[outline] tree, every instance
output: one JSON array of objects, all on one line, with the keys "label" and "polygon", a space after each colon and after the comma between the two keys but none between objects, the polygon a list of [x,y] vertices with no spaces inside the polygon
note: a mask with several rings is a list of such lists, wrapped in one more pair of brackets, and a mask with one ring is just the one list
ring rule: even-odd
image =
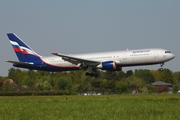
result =
[{"label": "tree", "polygon": [[57,80],[56,82],[59,89],[60,90],[64,90],[62,91],[66,90],[69,90],[72,85],[72,80],[69,78],[62,77],[58,79]]},{"label": "tree", "polygon": [[153,76],[155,81],[159,81],[160,79],[160,75],[158,70],[150,70],[150,71]]},{"label": "tree", "polygon": [[127,78],[122,81],[127,82],[132,93],[132,91],[134,91],[138,92],[142,92],[142,88],[146,85],[145,81],[141,79],[136,77],[137,76],[131,76]]},{"label": "tree", "polygon": [[177,93],[179,88],[177,84],[176,83],[173,87],[173,93],[176,94]]},{"label": "tree", "polygon": [[37,83],[35,86],[36,90],[41,91],[45,90],[44,89],[43,83]]},{"label": "tree", "polygon": [[83,83],[79,85],[78,90],[78,92],[83,92],[92,91],[93,89],[92,84],[91,86],[91,81],[95,78],[87,76],[84,75],[83,79],[84,79]]},{"label": "tree", "polygon": [[118,71],[116,74],[115,79],[116,81],[120,81],[124,78],[126,78],[126,73],[123,72],[125,71]]},{"label": "tree", "polygon": [[10,78],[14,78],[15,76],[15,70],[16,72],[15,68],[11,68],[7,71],[9,71],[8,74],[9,79]]},{"label": "tree", "polygon": [[116,72],[114,71],[109,71],[107,70],[104,75],[104,79],[111,80],[116,80],[114,79],[116,76]]},{"label": "tree", "polygon": [[155,93],[157,91],[157,87],[155,86],[149,85],[147,86],[148,92],[149,93]]},{"label": "tree", "polygon": [[174,79],[173,78],[172,71],[171,71],[168,69],[159,70],[161,69],[157,70],[159,71],[160,76],[159,80],[162,81],[170,83],[174,84],[173,83]]},{"label": "tree", "polygon": [[10,70],[9,68],[8,78],[14,79],[12,80],[16,82],[15,83],[19,84],[20,82],[21,84],[21,80],[22,82],[24,75],[25,77],[25,74],[22,70],[13,68],[11,68]]},{"label": "tree", "polygon": [[134,74],[132,70],[128,70],[127,72],[126,70],[126,77],[129,77],[133,75]]},{"label": "tree", "polygon": [[105,81],[101,79],[96,79],[96,78],[92,80],[91,85],[93,87],[93,91],[100,92],[104,92],[105,91],[104,84]]},{"label": "tree", "polygon": [[180,71],[176,72],[173,73],[174,82],[172,83],[178,84],[176,83],[180,82]]},{"label": "tree", "polygon": [[34,86],[34,82],[33,81],[29,76],[25,76],[21,83],[21,85],[26,85],[28,87],[33,87]]},{"label": "tree", "polygon": [[118,82],[115,86],[116,92],[121,93],[129,93],[129,91],[128,84],[125,82]]},{"label": "tree", "polygon": [[[170,69],[158,70],[148,70],[144,69],[134,70],[136,71],[129,70],[125,73],[122,71],[99,71],[99,75],[100,74],[98,78],[90,77],[86,76],[85,73],[87,71],[80,71],[60,72],[56,72],[52,74],[49,72],[40,71],[26,70],[11,68],[9,71],[8,78],[10,78],[14,80],[18,85],[20,87],[24,86],[29,87],[35,87],[37,91],[38,90],[52,90],[50,89],[57,90],[74,92],[78,92],[97,91],[111,93],[116,91],[122,93],[122,92],[126,93],[126,91],[143,91],[144,86],[145,86],[150,83],[155,81],[153,80],[159,80],[171,83],[176,84],[180,81],[180,72],[176,72],[174,73],[169,70]],[[9,85],[5,86],[3,90],[11,89]],[[0,76],[0,81],[5,81],[5,76],[4,78]],[[127,89],[122,89],[125,88]]]},{"label": "tree", "polygon": [[147,84],[154,82],[154,78],[150,71],[150,70],[143,69],[145,70],[140,69],[139,70],[135,70],[135,76],[144,80],[146,83]]},{"label": "tree", "polygon": [[33,70],[29,70],[28,69],[27,74],[31,80],[35,80],[36,78],[35,71]]},{"label": "tree", "polygon": [[4,77],[0,76],[0,82],[2,82],[6,79],[8,78],[6,77]]},{"label": "tree", "polygon": [[108,92],[115,92],[115,89],[116,81],[112,80],[107,80],[107,85],[108,87],[107,88]]},{"label": "tree", "polygon": [[44,89],[44,90],[48,90],[48,91],[52,89],[52,87],[48,81],[45,81],[43,85]]}]

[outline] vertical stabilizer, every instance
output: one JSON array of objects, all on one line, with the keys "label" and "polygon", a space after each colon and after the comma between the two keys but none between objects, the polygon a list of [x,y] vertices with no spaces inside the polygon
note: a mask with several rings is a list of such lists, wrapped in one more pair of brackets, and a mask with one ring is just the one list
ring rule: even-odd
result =
[{"label": "vertical stabilizer", "polygon": [[41,60],[40,59],[41,56],[39,55],[24,42],[15,34],[13,33],[8,33],[7,35],[14,50],[19,60],[19,61],[24,62],[33,62],[37,60]]}]

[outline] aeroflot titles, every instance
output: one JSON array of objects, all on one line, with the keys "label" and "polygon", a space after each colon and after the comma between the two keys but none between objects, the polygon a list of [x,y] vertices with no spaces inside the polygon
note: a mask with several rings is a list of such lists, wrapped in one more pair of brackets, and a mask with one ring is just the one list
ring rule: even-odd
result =
[{"label": "aeroflot titles", "polygon": [[137,51],[133,51],[133,53],[139,53],[146,52],[150,52],[150,50],[139,50]]}]

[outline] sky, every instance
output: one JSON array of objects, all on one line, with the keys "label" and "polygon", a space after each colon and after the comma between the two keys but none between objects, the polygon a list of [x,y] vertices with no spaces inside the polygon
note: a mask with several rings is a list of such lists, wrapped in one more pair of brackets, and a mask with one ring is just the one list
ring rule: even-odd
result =
[{"label": "sky", "polygon": [[[40,55],[45,56],[51,55],[52,52],[59,52],[65,54],[73,54],[97,52],[132,49],[151,48],[163,48],[171,51],[176,57],[174,59],[164,64],[164,68],[167,68],[173,71],[180,71],[180,53],[179,55],[180,47],[180,0],[151,0],[147,1],[143,0],[91,0],[88,1],[82,0],[39,0],[35,1],[15,0],[1,0],[0,5],[0,76],[8,76],[8,71],[13,65],[4,61],[9,60],[18,60],[9,42],[6,34],[12,32],[16,34]],[[151,66],[140,66],[123,68],[123,71],[138,69],[151,69],[156,70],[160,68],[160,65],[153,65]]]}]

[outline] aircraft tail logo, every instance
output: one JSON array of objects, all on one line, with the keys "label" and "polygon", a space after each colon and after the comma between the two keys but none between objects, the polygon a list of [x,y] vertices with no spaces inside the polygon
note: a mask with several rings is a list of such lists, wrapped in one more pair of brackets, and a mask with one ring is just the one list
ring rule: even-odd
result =
[{"label": "aircraft tail logo", "polygon": [[32,62],[36,60],[40,60],[40,57],[42,56],[39,55],[24,42],[15,34],[13,33],[8,33],[7,35],[14,50],[19,60],[19,61],[24,62]]}]

